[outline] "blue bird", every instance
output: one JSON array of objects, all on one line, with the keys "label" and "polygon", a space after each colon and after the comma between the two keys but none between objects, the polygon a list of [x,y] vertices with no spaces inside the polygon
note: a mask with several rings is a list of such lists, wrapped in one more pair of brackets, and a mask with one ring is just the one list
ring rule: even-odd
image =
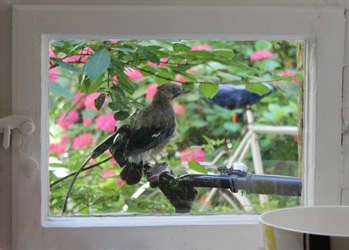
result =
[{"label": "blue bird", "polygon": [[158,163],[155,157],[165,149],[169,142],[177,138],[178,135],[176,131],[177,124],[175,112],[173,107],[172,100],[177,97],[190,91],[183,88],[179,85],[175,83],[163,83],[165,84],[159,85],[151,103],[143,109],[137,112],[136,116],[130,136],[125,146],[124,155],[127,161],[126,165],[120,174],[122,180],[126,181],[127,185],[132,185],[136,184],[141,180],[143,173],[143,167],[146,163],[146,158],[151,157],[157,165]]},{"label": "blue bird", "polygon": [[273,88],[266,84],[262,83],[265,86],[269,88],[269,92],[261,96],[246,89],[245,86],[230,85],[226,85],[220,84],[219,86],[219,90],[215,96],[211,100],[209,97],[209,102],[220,106],[229,109],[244,108],[248,105],[252,105],[260,101],[264,97],[268,96],[273,92]]}]

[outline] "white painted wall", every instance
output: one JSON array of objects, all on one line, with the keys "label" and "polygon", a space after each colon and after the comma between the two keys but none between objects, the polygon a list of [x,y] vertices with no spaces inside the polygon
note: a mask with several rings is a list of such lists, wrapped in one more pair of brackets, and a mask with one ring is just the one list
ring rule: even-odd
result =
[{"label": "white painted wall", "polygon": [[[11,82],[11,59],[12,55],[11,50],[16,48],[11,48],[12,40],[11,41],[12,13],[11,9],[13,4],[72,4],[76,5],[81,4],[106,4],[161,5],[177,5],[175,4],[185,5],[263,5],[336,5],[349,7],[349,0],[172,0],[168,1],[162,0],[149,0],[146,2],[142,0],[50,0],[0,0],[0,85],[1,89],[0,94],[0,118],[11,114],[12,110],[11,103],[12,103]],[[0,250],[7,250],[11,249],[11,178],[11,150],[6,151],[0,146]],[[343,102],[343,139],[342,151],[343,157],[342,194],[342,204],[349,204],[349,168],[349,56],[345,52],[345,65],[347,66],[344,71]],[[346,49],[348,52],[349,46],[349,24],[346,20]],[[3,136],[0,133],[0,142]]]}]

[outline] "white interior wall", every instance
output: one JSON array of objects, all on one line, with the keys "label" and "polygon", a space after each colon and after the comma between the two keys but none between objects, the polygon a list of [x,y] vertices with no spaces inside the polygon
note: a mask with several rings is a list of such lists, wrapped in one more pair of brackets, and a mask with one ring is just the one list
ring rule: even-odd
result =
[{"label": "white interior wall", "polygon": [[[169,0],[149,0],[146,2],[143,0],[45,0],[0,0],[0,85],[1,89],[0,94],[0,118],[4,117],[11,114],[11,105],[12,101],[11,94],[11,73],[11,50],[16,49],[11,47],[12,5],[17,4],[63,4],[67,5],[92,4],[104,4],[161,5],[259,5],[337,5],[349,7],[349,0]],[[4,150],[0,145],[0,250],[7,250],[11,249],[11,155],[11,150]],[[342,180],[342,204],[349,205],[349,166],[349,67],[349,57],[346,52],[345,61],[343,93],[343,135],[342,142],[343,162],[342,167],[343,171]],[[346,27],[346,50],[349,50],[349,25],[347,22]],[[2,134],[0,134],[0,143],[2,140]]]}]

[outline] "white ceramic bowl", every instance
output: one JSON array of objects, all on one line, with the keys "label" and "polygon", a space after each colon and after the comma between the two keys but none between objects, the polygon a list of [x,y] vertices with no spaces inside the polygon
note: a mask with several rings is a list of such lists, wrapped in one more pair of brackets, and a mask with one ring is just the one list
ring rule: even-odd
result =
[{"label": "white ceramic bowl", "polygon": [[349,206],[317,206],[315,207],[302,207],[283,209],[267,212],[260,216],[260,221],[263,230],[265,247],[268,250],[349,250]]}]

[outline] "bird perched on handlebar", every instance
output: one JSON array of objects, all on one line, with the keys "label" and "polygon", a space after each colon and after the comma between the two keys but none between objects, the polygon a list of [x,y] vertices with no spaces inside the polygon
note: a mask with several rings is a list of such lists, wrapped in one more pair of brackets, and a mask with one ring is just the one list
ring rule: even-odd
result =
[{"label": "bird perched on handlebar", "polygon": [[137,184],[141,180],[143,173],[143,167],[148,157],[151,157],[157,165],[158,163],[155,157],[168,145],[170,141],[175,139],[178,135],[176,131],[177,123],[172,101],[175,98],[190,91],[175,83],[165,83],[158,86],[151,103],[143,109],[137,112],[133,127],[129,139],[126,144],[124,155],[127,160],[127,164],[126,165],[120,174],[121,178],[129,185]]}]

